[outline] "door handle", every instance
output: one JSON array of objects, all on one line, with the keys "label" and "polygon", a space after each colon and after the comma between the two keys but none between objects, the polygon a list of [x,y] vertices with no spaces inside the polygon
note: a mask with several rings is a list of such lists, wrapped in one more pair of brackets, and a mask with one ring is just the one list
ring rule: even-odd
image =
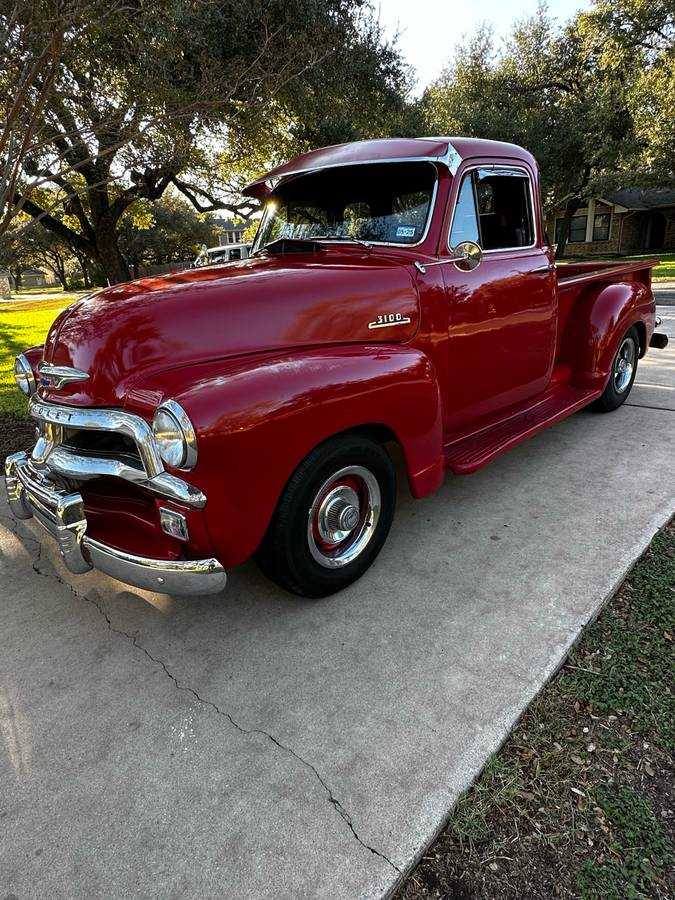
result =
[{"label": "door handle", "polygon": [[531,274],[545,273],[555,270],[555,264],[550,263],[530,270]]}]

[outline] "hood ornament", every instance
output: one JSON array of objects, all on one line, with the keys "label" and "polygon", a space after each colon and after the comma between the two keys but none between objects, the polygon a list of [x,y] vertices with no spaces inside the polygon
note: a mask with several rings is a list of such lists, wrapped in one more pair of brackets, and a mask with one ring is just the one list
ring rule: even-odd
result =
[{"label": "hood ornament", "polygon": [[42,361],[38,366],[38,373],[40,386],[53,388],[57,390],[70,383],[85,381],[89,379],[89,374],[83,371],[73,367],[53,365]]}]

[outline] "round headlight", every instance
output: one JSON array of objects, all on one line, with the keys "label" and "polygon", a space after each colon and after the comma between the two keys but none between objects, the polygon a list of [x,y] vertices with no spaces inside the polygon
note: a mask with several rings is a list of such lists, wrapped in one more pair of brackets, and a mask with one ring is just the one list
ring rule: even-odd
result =
[{"label": "round headlight", "polygon": [[15,358],[14,367],[14,377],[16,385],[23,394],[30,397],[36,391],[36,381],[30,364],[24,354],[21,354]]},{"label": "round headlight", "polygon": [[183,468],[190,469],[195,465],[197,457],[196,436],[192,425],[186,413],[177,402],[170,400],[164,402],[156,411],[153,421],[153,432],[161,458],[168,465],[175,468]]}]

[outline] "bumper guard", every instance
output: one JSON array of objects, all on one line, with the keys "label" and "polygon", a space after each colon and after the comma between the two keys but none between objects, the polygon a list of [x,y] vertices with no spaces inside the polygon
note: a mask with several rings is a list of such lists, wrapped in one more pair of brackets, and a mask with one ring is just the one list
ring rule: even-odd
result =
[{"label": "bumper guard", "polygon": [[226,574],[221,564],[214,558],[198,560],[166,560],[137,556],[98,542],[86,534],[87,523],[82,496],[78,493],[67,493],[36,470],[23,451],[8,457],[5,462],[5,480],[9,505],[14,515],[21,520],[33,517],[57,540],[64,563],[71,573],[80,574],[95,568],[122,582],[143,589],[162,593],[195,595],[220,592],[226,585]]}]

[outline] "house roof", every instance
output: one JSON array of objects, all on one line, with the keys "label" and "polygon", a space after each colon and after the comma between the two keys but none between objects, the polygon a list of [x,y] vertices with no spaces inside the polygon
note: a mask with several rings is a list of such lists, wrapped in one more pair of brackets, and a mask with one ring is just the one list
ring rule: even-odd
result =
[{"label": "house roof", "polygon": [[656,209],[664,207],[675,206],[675,189],[659,188],[639,188],[627,188],[606,194],[606,199],[615,204],[623,206],[630,210],[643,210]]},{"label": "house roof", "polygon": [[340,166],[384,162],[429,161],[446,165],[453,176],[462,160],[474,157],[504,157],[527,162],[536,169],[536,162],[530,153],[518,146],[502,142],[462,137],[421,137],[417,138],[392,138],[369,140],[329,146],[303,154],[265,173],[245,187],[243,193],[260,199],[270,192],[272,184],[285,177],[315,170]]}]

